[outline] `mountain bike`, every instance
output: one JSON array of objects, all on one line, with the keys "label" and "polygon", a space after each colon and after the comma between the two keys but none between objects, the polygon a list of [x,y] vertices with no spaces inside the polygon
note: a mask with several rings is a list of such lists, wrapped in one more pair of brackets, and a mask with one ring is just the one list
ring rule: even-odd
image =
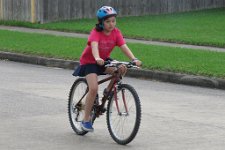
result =
[{"label": "mountain bike", "polygon": [[[130,62],[109,61],[105,62],[105,67],[114,67],[115,69],[114,74],[107,77],[98,81],[98,85],[115,78],[114,83],[107,94],[103,94],[102,98],[100,99],[98,94],[97,94],[93,107],[91,115],[92,117],[92,123],[94,123],[95,119],[99,117],[106,112],[106,119],[108,130],[113,140],[119,144],[125,145],[131,142],[135,137],[139,129],[140,124],[141,120],[141,106],[139,97],[135,89],[131,85],[122,83],[123,76],[119,74],[118,70],[120,65],[122,64],[129,68],[138,68],[134,63]],[[80,124],[83,118],[85,105],[86,95],[88,92],[88,86],[87,82],[85,78],[79,77],[73,84],[70,90],[68,104],[68,109],[69,121],[72,128],[75,133],[79,135],[84,135],[89,132],[82,130]],[[106,102],[108,102],[106,107],[105,108]]]}]

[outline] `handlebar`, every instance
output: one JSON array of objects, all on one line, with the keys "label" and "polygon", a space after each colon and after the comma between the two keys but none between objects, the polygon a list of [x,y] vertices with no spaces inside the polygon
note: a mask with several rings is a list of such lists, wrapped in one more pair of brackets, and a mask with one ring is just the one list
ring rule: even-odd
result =
[{"label": "handlebar", "polygon": [[124,65],[128,68],[141,68],[139,67],[134,63],[136,62],[127,62],[114,60],[110,61],[111,60],[108,60],[104,62],[104,66],[107,67],[118,67],[118,66],[123,64]]}]

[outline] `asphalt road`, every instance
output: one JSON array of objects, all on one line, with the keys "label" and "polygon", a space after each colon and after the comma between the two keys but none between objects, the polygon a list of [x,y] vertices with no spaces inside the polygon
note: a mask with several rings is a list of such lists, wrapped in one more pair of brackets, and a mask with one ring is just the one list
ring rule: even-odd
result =
[{"label": "asphalt road", "polygon": [[107,130],[106,124],[105,115],[95,121],[94,125],[95,131],[84,136],[77,136],[72,130],[68,122],[67,109],[67,101],[69,90],[75,78],[71,74],[73,70],[67,70],[13,62],[1,60],[0,65],[0,150],[73,150],[80,149],[85,150],[89,149],[94,150],[104,149],[115,150],[122,149],[137,150],[141,150],[145,149],[150,150],[224,150],[225,146],[225,91],[181,85],[129,78],[125,78],[124,82],[132,84],[136,89],[139,94],[142,104],[142,120],[140,129],[135,139],[128,146],[121,146],[115,143],[111,138]]}]

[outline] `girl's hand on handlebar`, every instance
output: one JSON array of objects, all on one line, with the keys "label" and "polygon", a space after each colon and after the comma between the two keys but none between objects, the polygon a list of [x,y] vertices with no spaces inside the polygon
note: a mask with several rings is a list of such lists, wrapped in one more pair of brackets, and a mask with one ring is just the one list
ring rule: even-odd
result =
[{"label": "girl's hand on handlebar", "polygon": [[97,64],[101,66],[104,65],[104,60],[101,58],[95,58]]},{"label": "girl's hand on handlebar", "polygon": [[131,62],[136,63],[134,64],[139,67],[143,64],[142,63],[140,60],[136,59]]}]

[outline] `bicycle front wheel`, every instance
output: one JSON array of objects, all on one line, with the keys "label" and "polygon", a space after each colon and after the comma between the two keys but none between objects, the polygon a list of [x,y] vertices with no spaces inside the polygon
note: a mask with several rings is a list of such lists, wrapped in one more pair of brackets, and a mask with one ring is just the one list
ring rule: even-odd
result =
[{"label": "bicycle front wheel", "polygon": [[113,94],[113,95],[110,99],[107,106],[107,124],[109,132],[114,141],[118,143],[119,144],[124,145],[130,143],[135,137],[139,129],[141,118],[141,106],[139,98],[137,93],[133,87],[127,84],[122,84],[117,88],[117,92]]}]

